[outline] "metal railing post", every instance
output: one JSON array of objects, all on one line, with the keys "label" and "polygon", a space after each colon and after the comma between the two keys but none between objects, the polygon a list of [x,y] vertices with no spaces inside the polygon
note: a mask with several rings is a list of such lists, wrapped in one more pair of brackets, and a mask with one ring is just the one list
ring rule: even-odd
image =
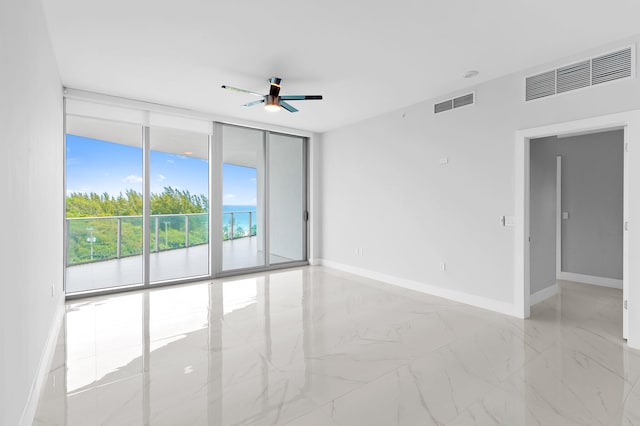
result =
[{"label": "metal railing post", "polygon": [[155,216],[155,252],[159,252],[159,217],[157,216]]},{"label": "metal railing post", "polygon": [[189,215],[187,214],[185,214],[185,247],[189,247]]},{"label": "metal railing post", "polygon": [[231,232],[230,239],[234,239],[235,238],[234,227],[234,212],[230,212],[231,220]]},{"label": "metal railing post", "polygon": [[252,234],[252,211],[249,211],[249,229],[248,236],[250,237]]},{"label": "metal railing post", "polygon": [[117,240],[116,253],[116,257],[118,260],[121,256],[121,249],[122,229],[122,218],[118,216],[117,221]]}]

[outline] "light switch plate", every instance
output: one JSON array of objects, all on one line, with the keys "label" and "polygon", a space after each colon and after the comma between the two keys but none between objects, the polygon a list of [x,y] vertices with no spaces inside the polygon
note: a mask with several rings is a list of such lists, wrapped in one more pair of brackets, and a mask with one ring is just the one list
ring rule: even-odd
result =
[{"label": "light switch plate", "polygon": [[569,219],[569,213],[567,212],[562,212],[562,219],[565,220]]}]

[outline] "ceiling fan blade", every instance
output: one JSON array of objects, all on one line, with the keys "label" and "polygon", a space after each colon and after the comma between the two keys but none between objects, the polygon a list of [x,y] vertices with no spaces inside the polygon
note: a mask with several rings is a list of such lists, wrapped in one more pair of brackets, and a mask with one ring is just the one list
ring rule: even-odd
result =
[{"label": "ceiling fan blade", "polygon": [[288,95],[279,97],[283,100],[322,100],[324,96],[320,95]]},{"label": "ceiling fan blade", "polygon": [[260,104],[265,102],[265,100],[263,99],[255,101],[242,105],[244,106],[247,107],[249,107]]},{"label": "ceiling fan blade", "polygon": [[256,96],[263,97],[264,95],[254,92],[243,89],[238,88],[230,86],[224,85],[220,86],[224,89],[235,91],[237,92],[250,94]]},{"label": "ceiling fan blade", "polygon": [[293,112],[298,112],[298,110],[286,102],[282,101],[281,100],[280,104],[282,107],[290,112],[295,113]]}]

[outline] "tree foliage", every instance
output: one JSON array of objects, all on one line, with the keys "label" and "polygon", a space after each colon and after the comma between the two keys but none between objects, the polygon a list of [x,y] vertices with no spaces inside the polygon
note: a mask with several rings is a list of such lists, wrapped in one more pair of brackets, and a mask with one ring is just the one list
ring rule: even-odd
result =
[{"label": "tree foliage", "polygon": [[[88,217],[123,216],[142,216],[143,205],[142,194],[133,190],[127,190],[124,194],[120,193],[117,197],[106,193],[101,194],[93,193],[73,193],[67,196],[67,218]],[[172,214],[203,213],[207,212],[209,206],[207,197],[203,195],[193,195],[187,190],[181,190],[171,187],[165,187],[162,193],[156,194],[151,194],[150,201],[151,214]]]}]

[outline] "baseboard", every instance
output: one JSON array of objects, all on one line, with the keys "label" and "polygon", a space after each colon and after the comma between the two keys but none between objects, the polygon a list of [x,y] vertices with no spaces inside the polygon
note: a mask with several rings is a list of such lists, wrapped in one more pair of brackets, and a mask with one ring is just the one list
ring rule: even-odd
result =
[{"label": "baseboard", "polygon": [[559,292],[559,287],[557,283],[552,285],[535,293],[531,294],[529,299],[530,301],[530,306],[537,304],[555,295]]},{"label": "baseboard", "polygon": [[41,394],[49,373],[58,338],[64,312],[64,301],[61,301],[58,305],[50,326],[48,337],[38,365],[37,371],[30,389],[29,395],[21,417],[20,426],[31,426],[34,419]]},{"label": "baseboard", "polygon": [[574,273],[566,272],[560,272],[557,278],[562,280],[571,281],[606,287],[618,289],[623,289],[623,281],[621,280],[594,276]]},{"label": "baseboard", "polygon": [[511,316],[518,317],[518,311],[513,304],[498,301],[480,296],[472,295],[466,293],[448,289],[394,276],[385,274],[367,269],[352,266],[324,259],[315,259],[316,265],[321,265],[338,270],[394,285],[400,287],[462,303],[503,314]]}]

